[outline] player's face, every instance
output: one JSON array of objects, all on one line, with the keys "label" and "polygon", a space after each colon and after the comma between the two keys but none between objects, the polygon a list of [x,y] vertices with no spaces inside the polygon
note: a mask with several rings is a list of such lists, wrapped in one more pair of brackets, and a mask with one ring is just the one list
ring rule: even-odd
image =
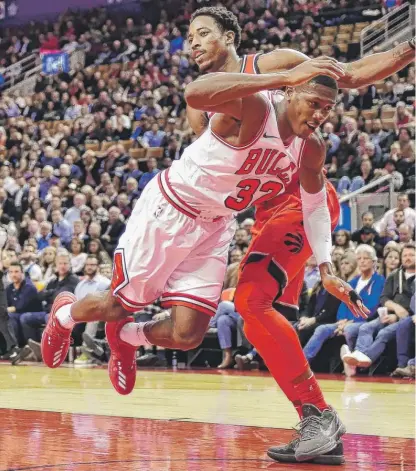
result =
[{"label": "player's face", "polygon": [[328,87],[313,83],[287,90],[286,95],[289,103],[287,108],[288,118],[292,127],[294,134],[304,139],[308,138],[311,134],[323,124],[328,117],[336,102],[337,91]]},{"label": "player's face", "polygon": [[192,55],[201,72],[207,73],[219,70],[226,60],[229,54],[230,47],[234,45],[234,35],[231,31],[227,32],[222,32],[213,18],[209,16],[198,16],[194,20],[190,25],[188,36],[188,40],[192,53]]}]

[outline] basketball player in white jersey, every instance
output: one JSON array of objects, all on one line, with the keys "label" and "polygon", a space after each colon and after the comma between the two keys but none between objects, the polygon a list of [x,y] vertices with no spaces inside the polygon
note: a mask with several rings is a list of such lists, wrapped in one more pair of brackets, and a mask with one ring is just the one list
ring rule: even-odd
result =
[{"label": "basketball player in white jersey", "polygon": [[[152,344],[174,349],[188,350],[199,345],[206,331],[210,317],[215,313],[222,286],[229,246],[235,230],[234,213],[244,209],[257,200],[268,198],[285,191],[296,171],[297,155],[302,144],[298,137],[286,148],[279,137],[275,105],[263,90],[276,89],[285,86],[297,86],[323,73],[336,79],[344,73],[334,59],[319,59],[300,65],[289,74],[272,74],[263,76],[231,74],[211,78],[216,83],[221,82],[221,87],[208,96],[202,92],[207,89],[207,78],[201,79],[188,86],[186,95],[191,104],[205,109],[207,102],[210,110],[224,113],[215,115],[207,132],[186,150],[181,160],[175,162],[168,172],[163,172],[148,185],[137,203],[114,256],[114,268],[111,292],[106,296],[89,296],[78,302],[69,293],[57,297],[42,339],[42,352],[45,363],[51,367],[57,367],[65,360],[69,345],[71,331],[75,323],[98,320],[124,321],[107,325],[107,337],[113,353],[108,367],[112,383],[120,393],[130,393],[135,382],[135,347],[123,340],[139,334],[138,344]],[[171,319],[147,325],[140,331],[126,318],[129,312],[138,310],[160,297],[165,306],[173,306]],[[327,114],[335,102],[336,90],[331,90],[326,99]],[[306,138],[314,130],[304,127],[300,139]],[[233,43],[234,34],[228,31],[226,41]],[[251,150],[254,145],[257,150],[255,166]]]}]

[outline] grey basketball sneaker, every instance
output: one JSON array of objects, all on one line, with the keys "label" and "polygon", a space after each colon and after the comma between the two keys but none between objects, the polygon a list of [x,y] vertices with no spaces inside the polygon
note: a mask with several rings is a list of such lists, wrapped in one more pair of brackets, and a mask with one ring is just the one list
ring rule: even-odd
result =
[{"label": "grey basketball sneaker", "polygon": [[[295,453],[300,441],[299,436],[298,436],[287,445],[270,447],[267,451],[267,455],[274,460],[283,463],[297,463]],[[330,465],[341,465],[345,463],[343,445],[342,440],[339,440],[335,448],[326,454],[320,455],[306,462],[317,464]]]},{"label": "grey basketball sneaker", "polygon": [[300,423],[299,436],[299,442],[295,452],[295,457],[297,461],[304,461],[311,460],[321,455],[328,453],[336,448],[338,440],[346,431],[345,427],[342,423],[337,413],[332,409],[321,412],[317,407],[311,404],[304,404],[302,407],[303,418]]}]

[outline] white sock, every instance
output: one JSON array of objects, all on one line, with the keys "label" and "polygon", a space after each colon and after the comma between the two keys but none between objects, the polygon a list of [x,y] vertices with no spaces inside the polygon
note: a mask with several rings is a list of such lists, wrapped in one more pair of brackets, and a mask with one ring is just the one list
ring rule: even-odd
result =
[{"label": "white sock", "polygon": [[59,308],[56,314],[56,317],[60,325],[65,328],[70,330],[74,327],[76,323],[73,319],[71,315],[71,308],[72,304],[67,304],[60,308]]},{"label": "white sock", "polygon": [[120,336],[121,340],[134,346],[148,346],[152,345],[148,340],[144,332],[144,328],[147,322],[143,322],[137,323],[130,322],[123,326],[120,332]]}]

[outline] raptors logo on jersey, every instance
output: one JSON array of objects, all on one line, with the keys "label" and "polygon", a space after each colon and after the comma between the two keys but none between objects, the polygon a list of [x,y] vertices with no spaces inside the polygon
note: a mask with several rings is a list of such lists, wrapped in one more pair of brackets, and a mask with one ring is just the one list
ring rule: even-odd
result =
[{"label": "raptors logo on jersey", "polygon": [[231,145],[215,133],[211,127],[211,116],[209,128],[202,136],[186,149],[181,159],[174,162],[171,168],[158,177],[162,193],[176,208],[195,216],[202,214],[225,216],[233,212],[240,212],[255,204],[257,205],[286,192],[298,170],[301,156],[305,140],[295,137],[288,147],[284,145],[280,137],[273,100],[283,100],[283,95],[266,93],[262,93],[270,106],[256,136],[251,143],[242,147]]}]

